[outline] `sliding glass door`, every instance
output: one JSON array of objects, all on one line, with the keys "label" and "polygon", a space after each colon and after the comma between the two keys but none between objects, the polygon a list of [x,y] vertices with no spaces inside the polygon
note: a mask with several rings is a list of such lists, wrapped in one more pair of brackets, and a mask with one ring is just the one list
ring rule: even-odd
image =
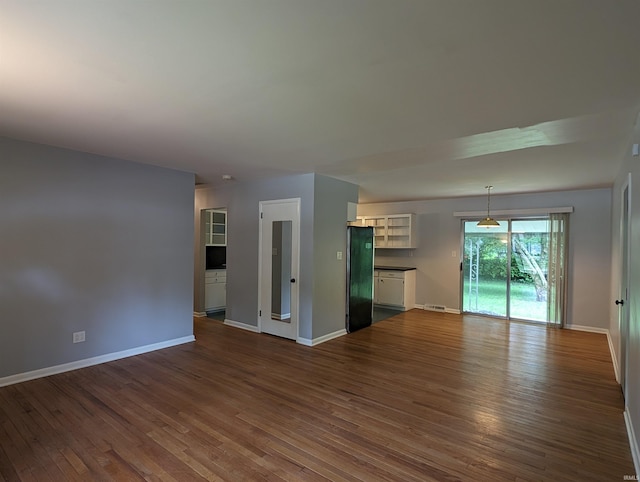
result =
[{"label": "sliding glass door", "polygon": [[502,222],[500,227],[489,229],[476,226],[477,221],[463,223],[465,230],[464,234],[463,283],[463,311],[501,317],[507,317],[508,294],[507,271],[506,259],[508,259],[508,222]]},{"label": "sliding glass door", "polygon": [[[543,322],[550,322],[550,313],[555,313],[556,307],[549,306],[550,292],[549,280],[555,279],[556,265],[550,262],[550,222],[548,218],[518,219],[500,221],[500,227],[493,229],[478,227],[476,221],[464,221],[464,254],[462,270],[463,281],[462,286],[463,311],[493,316]],[[564,265],[561,270],[564,274]]]},{"label": "sliding glass door", "polygon": [[548,281],[547,283],[548,270],[549,249],[548,219],[538,219],[536,220],[515,220],[511,222],[511,249],[510,284],[511,290],[509,316],[513,318],[547,322]]}]

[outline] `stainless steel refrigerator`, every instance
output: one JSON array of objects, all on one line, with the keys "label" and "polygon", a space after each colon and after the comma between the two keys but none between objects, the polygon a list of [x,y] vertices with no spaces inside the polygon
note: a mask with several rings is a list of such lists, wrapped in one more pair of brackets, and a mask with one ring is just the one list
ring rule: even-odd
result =
[{"label": "stainless steel refrigerator", "polygon": [[374,264],[373,227],[365,227],[347,226],[347,300],[346,329],[348,333],[371,325],[373,317],[373,284]]}]

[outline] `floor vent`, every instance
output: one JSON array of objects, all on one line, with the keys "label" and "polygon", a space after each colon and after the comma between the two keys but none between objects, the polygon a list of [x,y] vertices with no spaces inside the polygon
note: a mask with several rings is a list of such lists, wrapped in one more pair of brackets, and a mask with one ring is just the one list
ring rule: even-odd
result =
[{"label": "floor vent", "polygon": [[424,305],[424,309],[426,310],[439,311],[445,311],[446,309],[446,307],[442,305]]}]

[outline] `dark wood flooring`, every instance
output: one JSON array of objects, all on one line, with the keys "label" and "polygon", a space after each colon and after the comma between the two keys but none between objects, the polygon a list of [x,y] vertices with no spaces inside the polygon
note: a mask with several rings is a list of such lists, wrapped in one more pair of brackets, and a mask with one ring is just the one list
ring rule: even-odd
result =
[{"label": "dark wood flooring", "polygon": [[196,342],[76,371],[0,388],[0,481],[174,480],[179,481],[204,480],[468,481],[535,480],[564,481],[618,481],[634,473],[623,417],[623,399],[615,379],[605,336],[485,318],[413,310],[379,322],[369,328],[311,348],[271,336],[239,330],[207,318],[194,319]]}]

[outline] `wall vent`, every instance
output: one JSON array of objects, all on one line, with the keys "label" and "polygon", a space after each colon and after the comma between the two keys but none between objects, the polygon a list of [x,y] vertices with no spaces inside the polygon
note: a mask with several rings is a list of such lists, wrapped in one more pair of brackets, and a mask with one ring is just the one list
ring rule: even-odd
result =
[{"label": "wall vent", "polygon": [[440,311],[444,312],[446,309],[446,307],[442,305],[431,305],[425,304],[424,307],[425,310]]}]

